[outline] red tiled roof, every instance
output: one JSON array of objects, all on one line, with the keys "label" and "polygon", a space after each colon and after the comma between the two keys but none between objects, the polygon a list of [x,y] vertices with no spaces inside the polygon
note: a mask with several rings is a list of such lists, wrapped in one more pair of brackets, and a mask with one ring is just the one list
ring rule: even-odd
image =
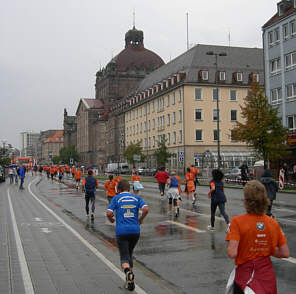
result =
[{"label": "red tiled roof", "polygon": [[278,12],[270,19],[263,25],[263,28],[265,28],[275,23],[291,14],[295,12],[296,10],[296,8],[292,7],[291,8],[287,10],[284,14],[280,15],[279,16]]},{"label": "red tiled roof", "polygon": [[83,100],[85,101],[89,108],[94,109],[103,109],[104,107],[104,101],[101,99],[84,98]]},{"label": "red tiled roof", "polygon": [[64,138],[63,134],[63,130],[59,130],[57,131],[50,137],[44,140],[46,141],[43,142],[48,143],[63,143],[63,138]]}]

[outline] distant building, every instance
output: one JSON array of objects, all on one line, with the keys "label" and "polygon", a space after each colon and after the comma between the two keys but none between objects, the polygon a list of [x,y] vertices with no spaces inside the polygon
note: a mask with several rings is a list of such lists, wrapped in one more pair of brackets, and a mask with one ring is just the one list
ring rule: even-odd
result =
[{"label": "distant building", "polygon": [[38,162],[42,164],[48,164],[52,162],[52,158],[56,156],[59,156],[60,152],[60,150],[64,145],[64,141],[63,130],[48,130],[46,131],[42,131],[38,145]]},{"label": "distant building", "polygon": [[296,154],[296,0],[282,0],[277,5],[277,13],[263,25],[263,31],[264,61],[265,71],[265,85],[266,95],[272,105],[278,109],[279,115],[282,119],[282,124],[290,129],[290,134],[287,140],[287,143],[294,152],[294,159]]},{"label": "distant building", "polygon": [[35,149],[39,139],[40,135],[40,133],[26,132],[22,132],[21,135],[21,156],[32,157],[36,156],[36,149]]}]

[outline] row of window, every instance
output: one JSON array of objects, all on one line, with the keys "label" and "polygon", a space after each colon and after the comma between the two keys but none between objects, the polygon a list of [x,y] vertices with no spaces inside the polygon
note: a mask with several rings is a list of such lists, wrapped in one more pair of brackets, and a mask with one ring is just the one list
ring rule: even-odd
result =
[{"label": "row of window", "polygon": [[[195,120],[198,121],[202,121],[203,119],[203,109],[195,109]],[[230,121],[233,121],[231,122],[237,121],[237,110],[230,110]],[[218,114],[217,109],[213,109],[212,116],[213,121],[217,121],[218,118]],[[221,121],[221,118],[220,119]]]},{"label": "row of window", "polygon": [[[207,70],[200,70],[199,74],[200,80],[204,81],[208,81],[209,79],[209,71]],[[233,80],[236,82],[243,82],[243,72],[236,72],[232,74]],[[226,81],[226,72],[224,71],[219,71],[216,73],[217,77],[217,81]],[[251,73],[249,76],[251,82],[259,82],[259,74],[257,73]]]},{"label": "row of window", "polygon": [[[277,104],[281,102],[282,100],[282,88],[280,87],[271,90],[271,103],[273,104]],[[296,83],[292,83],[287,85],[286,86],[286,97],[287,99],[291,99],[296,98]]]},{"label": "row of window", "polygon": [[[285,62],[285,69],[288,70],[293,67],[296,66],[296,51],[286,54],[284,58]],[[281,61],[280,57],[278,57],[270,61],[270,73],[274,74],[275,73],[279,72],[281,69]]]},{"label": "row of window", "polygon": [[[195,88],[195,100],[198,101],[203,100],[203,89],[201,88]],[[218,88],[214,88],[213,90],[212,88],[212,100],[215,101],[216,101],[218,97],[219,101],[221,99],[220,94],[220,92]],[[229,100],[232,101],[237,101],[237,90],[230,90],[229,93]]]},{"label": "row of window", "polygon": [[[283,24],[282,29],[283,39],[286,40],[292,37],[296,36],[296,21],[295,19],[287,23]],[[279,43],[280,41],[280,27],[276,27],[272,32],[271,30],[268,34],[268,42],[269,46],[273,46]]]}]

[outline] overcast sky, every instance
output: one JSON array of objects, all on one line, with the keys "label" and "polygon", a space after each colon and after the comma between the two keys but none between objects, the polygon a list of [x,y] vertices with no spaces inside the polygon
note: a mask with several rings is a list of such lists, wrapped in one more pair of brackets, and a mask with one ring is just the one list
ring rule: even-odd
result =
[{"label": "overcast sky", "polygon": [[256,47],[262,48],[262,36],[261,27],[276,11],[276,4],[280,0],[228,0],[224,1],[218,0],[205,1],[197,0],[171,1],[167,0],[107,0],[1,0],[0,24],[0,143],[4,139],[16,147],[20,147],[20,132],[30,130],[38,132],[49,129],[63,129],[63,109],[67,108],[69,116],[74,114],[80,98],[95,98],[95,75],[100,67],[105,65],[124,48],[124,35],[133,25],[133,8],[136,13],[136,28],[144,31],[144,46],[162,57],[166,63],[186,50],[186,13],[189,12],[189,42],[191,46],[198,43],[205,44],[228,45],[228,35],[230,31],[231,46]]}]

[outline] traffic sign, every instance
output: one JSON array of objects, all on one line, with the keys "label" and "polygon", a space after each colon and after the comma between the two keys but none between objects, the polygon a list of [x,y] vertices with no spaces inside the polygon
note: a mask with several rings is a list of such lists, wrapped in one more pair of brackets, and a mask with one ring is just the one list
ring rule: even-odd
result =
[{"label": "traffic sign", "polygon": [[178,154],[178,158],[179,162],[184,162],[184,151],[179,151]]},{"label": "traffic sign", "polygon": [[140,161],[141,160],[141,156],[136,154],[133,155],[133,160],[136,161]]},{"label": "traffic sign", "polygon": [[74,159],[72,158],[70,158],[69,162],[70,160],[70,164],[73,164],[74,163]]}]

